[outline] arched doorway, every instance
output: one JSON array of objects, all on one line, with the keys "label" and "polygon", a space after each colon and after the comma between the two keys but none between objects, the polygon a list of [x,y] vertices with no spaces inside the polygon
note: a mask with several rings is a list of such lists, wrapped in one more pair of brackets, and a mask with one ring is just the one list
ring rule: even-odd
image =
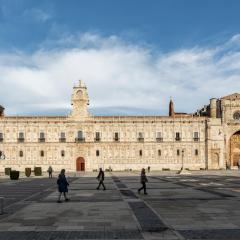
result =
[{"label": "arched doorway", "polygon": [[230,149],[229,154],[230,165],[233,166],[237,166],[238,164],[239,159],[240,161],[240,131],[237,132],[231,136],[229,143],[230,144],[229,151]]},{"label": "arched doorway", "polygon": [[85,159],[82,157],[78,157],[76,160],[76,171],[85,171]]}]

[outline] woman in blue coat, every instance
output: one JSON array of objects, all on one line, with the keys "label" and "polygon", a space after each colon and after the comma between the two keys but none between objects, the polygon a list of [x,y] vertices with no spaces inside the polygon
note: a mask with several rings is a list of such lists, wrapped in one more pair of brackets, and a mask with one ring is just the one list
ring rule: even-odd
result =
[{"label": "woman in blue coat", "polygon": [[69,201],[69,199],[67,197],[66,193],[68,192],[68,188],[69,184],[65,176],[65,169],[62,169],[58,177],[57,184],[58,185],[59,197],[57,202],[60,203],[61,203],[61,197],[62,193],[63,193],[65,200],[65,201]]}]

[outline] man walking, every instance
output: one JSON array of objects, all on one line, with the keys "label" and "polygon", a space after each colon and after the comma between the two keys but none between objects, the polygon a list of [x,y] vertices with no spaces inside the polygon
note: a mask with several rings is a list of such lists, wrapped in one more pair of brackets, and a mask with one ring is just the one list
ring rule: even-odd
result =
[{"label": "man walking", "polygon": [[49,177],[50,178],[52,178],[52,174],[53,170],[51,166],[50,165],[48,169]]},{"label": "man walking", "polygon": [[103,186],[103,190],[106,190],[105,186],[103,182],[104,182],[104,170],[103,172],[102,168],[100,168],[99,173],[97,177],[97,178],[99,182],[99,184],[97,188],[98,191],[101,185]]},{"label": "man walking", "polygon": [[140,181],[142,185],[142,187],[138,189],[138,191],[139,195],[142,189],[144,190],[144,194],[147,195],[146,188],[146,182],[148,182],[148,180],[146,176],[146,175],[144,167],[141,172]]}]

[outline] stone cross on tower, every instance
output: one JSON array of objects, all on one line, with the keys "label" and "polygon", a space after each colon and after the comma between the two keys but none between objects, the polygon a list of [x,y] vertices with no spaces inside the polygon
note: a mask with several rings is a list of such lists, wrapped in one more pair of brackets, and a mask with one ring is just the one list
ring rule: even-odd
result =
[{"label": "stone cross on tower", "polygon": [[90,116],[89,115],[89,113],[87,107],[89,104],[89,99],[86,85],[84,83],[82,80],[79,80],[78,85],[77,85],[73,87],[73,91],[71,99],[72,111],[71,116],[78,119],[78,118],[82,118]]}]

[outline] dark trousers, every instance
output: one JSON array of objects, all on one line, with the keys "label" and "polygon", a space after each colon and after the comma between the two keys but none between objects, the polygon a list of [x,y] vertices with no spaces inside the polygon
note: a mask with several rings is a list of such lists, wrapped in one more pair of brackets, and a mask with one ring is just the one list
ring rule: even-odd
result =
[{"label": "dark trousers", "polygon": [[97,188],[98,189],[99,189],[101,185],[102,185],[104,189],[106,189],[104,184],[102,179],[101,181],[100,179],[99,184]]},{"label": "dark trousers", "polygon": [[49,172],[49,178],[52,178],[52,172]]},{"label": "dark trousers", "polygon": [[144,193],[146,193],[146,183],[145,182],[141,182],[142,186],[142,187],[138,189],[139,193],[142,189],[144,189]]}]

